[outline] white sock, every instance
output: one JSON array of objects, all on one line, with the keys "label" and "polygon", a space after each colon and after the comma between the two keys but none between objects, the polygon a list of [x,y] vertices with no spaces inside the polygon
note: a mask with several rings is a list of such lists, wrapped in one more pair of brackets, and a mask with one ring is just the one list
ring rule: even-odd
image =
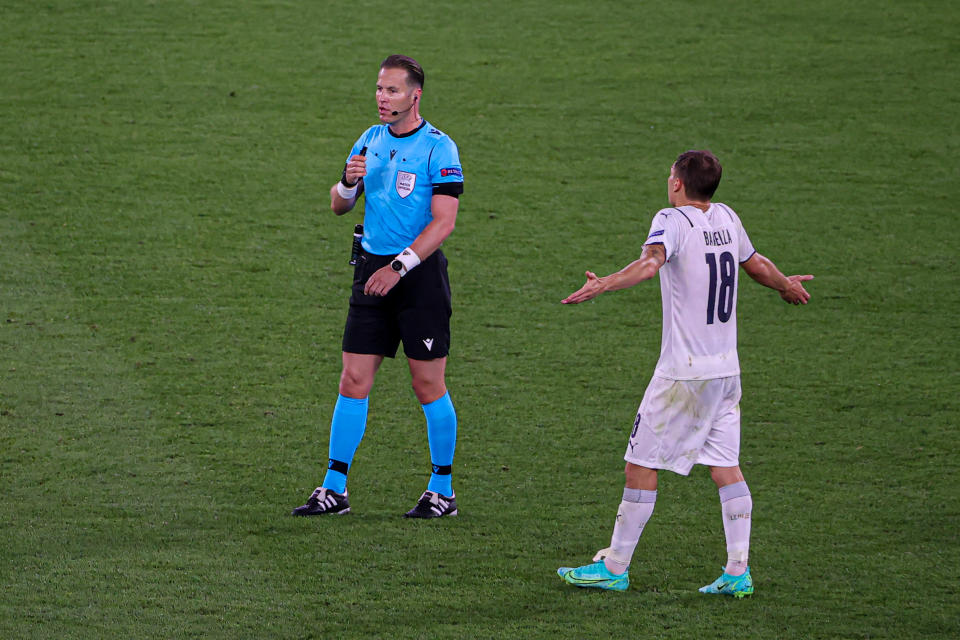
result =
[{"label": "white sock", "polygon": [[748,561],[752,506],[752,499],[745,480],[719,488],[719,490],[728,558],[725,573],[735,576],[744,574],[748,567]]},{"label": "white sock", "polygon": [[651,516],[654,509],[657,492],[625,488],[619,508],[610,546],[610,552],[604,559],[605,566],[611,573],[621,574],[626,571],[643,530]]}]

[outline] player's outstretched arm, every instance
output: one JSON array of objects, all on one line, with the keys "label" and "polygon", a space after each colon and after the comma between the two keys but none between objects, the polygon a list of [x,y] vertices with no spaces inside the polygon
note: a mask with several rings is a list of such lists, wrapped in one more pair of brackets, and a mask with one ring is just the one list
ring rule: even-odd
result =
[{"label": "player's outstretched arm", "polygon": [[665,261],[665,252],[662,244],[644,245],[642,256],[616,273],[603,277],[599,277],[591,271],[586,272],[587,281],[581,288],[561,301],[564,304],[575,304],[587,301],[598,296],[603,292],[628,288],[653,277]]},{"label": "player's outstretched arm", "polygon": [[806,291],[802,283],[813,279],[814,275],[799,275],[785,276],[771,260],[758,253],[754,253],[750,258],[741,265],[750,277],[764,286],[777,290],[784,301],[794,304],[807,304],[811,295]]}]

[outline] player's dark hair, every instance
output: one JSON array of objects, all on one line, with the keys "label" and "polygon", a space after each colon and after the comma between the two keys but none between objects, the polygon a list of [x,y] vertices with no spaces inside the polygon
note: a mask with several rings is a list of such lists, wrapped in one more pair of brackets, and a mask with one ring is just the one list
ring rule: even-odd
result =
[{"label": "player's dark hair", "polygon": [[722,174],[722,168],[717,158],[709,150],[690,150],[679,155],[674,164],[675,176],[681,179],[684,185],[687,197],[708,200],[712,198],[720,182]]},{"label": "player's dark hair", "polygon": [[381,63],[380,68],[400,68],[406,70],[409,83],[418,87],[422,88],[424,84],[424,73],[420,64],[415,59],[403,55],[395,54],[389,56]]}]

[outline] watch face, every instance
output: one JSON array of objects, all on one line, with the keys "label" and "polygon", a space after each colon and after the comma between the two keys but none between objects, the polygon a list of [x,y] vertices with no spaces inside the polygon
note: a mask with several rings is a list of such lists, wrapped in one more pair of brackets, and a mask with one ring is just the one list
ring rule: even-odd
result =
[{"label": "watch face", "polygon": [[391,263],[391,267],[394,271],[400,273],[403,269],[403,264],[400,260],[395,260]]}]

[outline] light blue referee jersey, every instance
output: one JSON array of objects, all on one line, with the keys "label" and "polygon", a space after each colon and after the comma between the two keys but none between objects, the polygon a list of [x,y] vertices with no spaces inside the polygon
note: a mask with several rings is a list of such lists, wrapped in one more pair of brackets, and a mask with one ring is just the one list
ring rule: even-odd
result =
[{"label": "light blue referee jersey", "polygon": [[462,192],[463,175],[457,147],[451,138],[423,120],[419,128],[401,136],[394,135],[386,124],[374,125],[362,134],[353,147],[348,157],[358,154],[366,146],[366,175],[363,179],[364,184],[365,206],[363,247],[368,252],[379,255],[396,254],[408,247],[432,220],[431,199],[435,192],[440,193],[458,194]]}]

